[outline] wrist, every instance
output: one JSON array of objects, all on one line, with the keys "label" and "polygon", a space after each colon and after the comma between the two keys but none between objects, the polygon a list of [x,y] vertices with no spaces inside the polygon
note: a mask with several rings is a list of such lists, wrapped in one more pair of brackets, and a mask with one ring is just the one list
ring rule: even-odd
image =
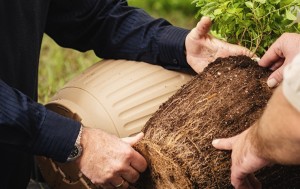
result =
[{"label": "wrist", "polygon": [[73,148],[68,158],[67,157],[67,162],[70,162],[75,160],[79,158],[82,154],[83,149],[82,146],[81,141],[83,126],[81,125],[78,135]]},{"label": "wrist", "polygon": [[265,139],[261,136],[260,129],[260,119],[254,123],[249,129],[249,132],[247,134],[251,143],[253,148],[252,147],[253,153],[254,153],[260,158],[265,159],[269,159],[265,148]]}]

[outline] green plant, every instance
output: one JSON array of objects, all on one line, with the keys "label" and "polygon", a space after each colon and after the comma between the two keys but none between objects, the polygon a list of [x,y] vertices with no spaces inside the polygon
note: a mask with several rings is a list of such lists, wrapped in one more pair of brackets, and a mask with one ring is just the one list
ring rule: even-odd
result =
[{"label": "green plant", "polygon": [[246,1],[240,0],[195,0],[191,3],[195,3],[198,10],[197,17],[204,16],[209,16],[213,20],[212,33],[213,35],[221,37],[229,42],[245,46],[260,56],[264,53],[269,46],[284,32],[299,32],[299,24],[295,22],[297,20],[296,15],[299,10],[300,4],[300,0],[250,0]]},{"label": "green plant", "polygon": [[128,0],[128,5],[133,6],[141,8],[145,10],[152,16],[156,18],[163,18],[175,25],[178,26],[186,28],[190,28],[194,27],[196,23],[196,19],[192,19],[197,11],[197,8],[191,4],[191,0],[188,0],[189,3],[187,3],[187,0],[150,0],[143,1],[139,0]]}]

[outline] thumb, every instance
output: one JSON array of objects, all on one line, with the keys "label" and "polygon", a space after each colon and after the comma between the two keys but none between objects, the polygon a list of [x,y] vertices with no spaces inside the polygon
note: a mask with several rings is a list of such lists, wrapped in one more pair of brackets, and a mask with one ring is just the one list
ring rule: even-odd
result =
[{"label": "thumb", "polygon": [[233,140],[234,142],[234,137],[230,137],[232,138],[215,139],[212,141],[212,145],[216,148],[220,150],[232,150]]},{"label": "thumb", "polygon": [[197,40],[201,38],[209,32],[210,28],[212,23],[211,24],[211,19],[209,17],[203,16],[199,22],[198,22],[197,26],[193,29],[192,30],[190,33],[190,37],[195,40]]},{"label": "thumb", "polygon": [[144,133],[142,132],[141,132],[136,135],[135,136],[122,138],[121,140],[131,145],[132,146],[139,141],[144,137]]},{"label": "thumb", "polygon": [[284,67],[282,65],[281,67],[274,71],[269,77],[267,81],[267,85],[271,88],[276,87],[283,79],[283,71]]}]

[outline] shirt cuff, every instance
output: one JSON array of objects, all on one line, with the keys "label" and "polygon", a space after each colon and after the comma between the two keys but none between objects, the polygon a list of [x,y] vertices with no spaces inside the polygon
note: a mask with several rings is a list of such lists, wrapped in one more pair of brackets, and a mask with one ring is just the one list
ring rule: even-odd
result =
[{"label": "shirt cuff", "polygon": [[73,148],[78,135],[80,130],[81,124],[74,120],[60,115],[56,113],[46,109],[46,114],[43,122],[38,132],[33,148],[34,154],[38,155],[42,155],[53,159],[59,162],[65,162],[70,153]]},{"label": "shirt cuff", "polygon": [[[158,39],[159,49],[160,54],[159,55],[159,60],[162,64],[162,66],[168,69],[175,69],[190,68],[189,64],[187,62],[185,52],[185,40],[187,35],[190,31],[185,29],[173,26],[166,26],[168,27],[164,27],[163,32],[161,32]],[[177,53],[180,52],[182,53]]]},{"label": "shirt cuff", "polygon": [[300,113],[300,81],[299,77],[300,69],[300,54],[293,59],[292,63],[291,63],[284,68],[283,79],[283,93],[286,98],[292,106],[298,110]]}]

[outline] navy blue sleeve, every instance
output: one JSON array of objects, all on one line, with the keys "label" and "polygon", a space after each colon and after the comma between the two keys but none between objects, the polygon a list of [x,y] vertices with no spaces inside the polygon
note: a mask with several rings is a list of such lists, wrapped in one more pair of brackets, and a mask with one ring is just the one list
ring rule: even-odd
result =
[{"label": "navy blue sleeve", "polygon": [[175,69],[186,68],[190,68],[186,61],[185,50],[185,38],[189,31],[185,29],[173,26],[164,19],[154,19],[141,9],[128,6],[126,0],[52,0],[46,27],[46,33],[62,46],[76,49],[81,51],[94,50],[97,55],[102,58],[138,60],[161,65],[167,68]]},{"label": "navy blue sleeve", "polygon": [[80,123],[68,118],[62,116],[48,110],[42,105],[32,100],[17,90],[10,87],[1,80],[0,81],[0,143],[16,149],[26,151],[36,155],[43,155],[52,158],[57,161],[62,162],[66,160],[72,149],[80,129]]}]

